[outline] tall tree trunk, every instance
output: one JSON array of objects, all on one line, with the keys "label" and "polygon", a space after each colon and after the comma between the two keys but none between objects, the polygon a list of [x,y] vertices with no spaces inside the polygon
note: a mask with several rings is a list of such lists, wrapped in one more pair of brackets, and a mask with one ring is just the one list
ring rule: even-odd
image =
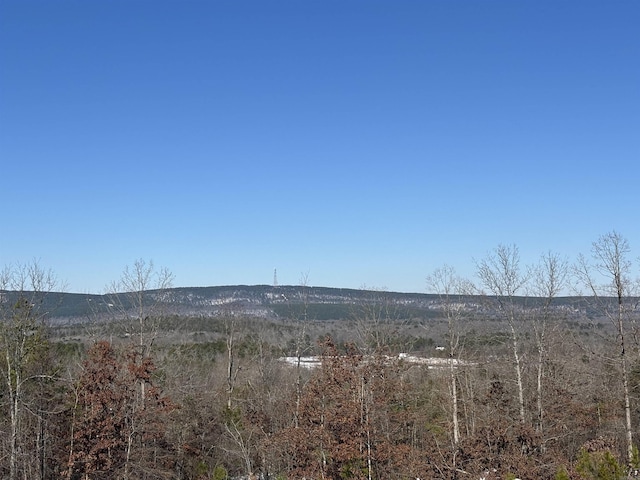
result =
[{"label": "tall tree trunk", "polygon": [[450,373],[450,383],[452,406],[452,415],[453,433],[453,437],[454,445],[458,446],[460,439],[460,434],[458,414],[458,397],[457,393],[456,368],[454,361],[453,355],[450,355],[449,359]]},{"label": "tall tree trunk", "polygon": [[[592,254],[595,261],[595,265],[589,265],[585,258],[580,256],[577,271],[580,278],[592,293],[595,300],[609,319],[616,330],[616,341],[620,349],[619,358],[622,380],[625,434],[628,463],[630,467],[633,461],[633,431],[631,417],[631,405],[630,396],[628,354],[626,347],[626,327],[627,314],[635,309],[632,302],[635,284],[631,279],[631,263],[627,257],[630,251],[629,245],[626,239],[614,231],[600,237],[597,241],[593,243]],[[594,279],[594,270],[599,276],[603,276],[611,283],[602,284]],[[618,301],[614,311],[606,297],[613,297]]]},{"label": "tall tree trunk", "polygon": [[[625,334],[623,318],[624,314],[624,307],[622,297],[623,296],[619,295],[618,302],[618,334],[620,345],[620,357],[622,376],[625,417],[625,433],[627,448],[627,455],[628,465],[631,466],[633,462],[633,433],[631,415],[630,393],[626,346],[625,343]],[[619,290],[621,293],[622,289],[620,286]]]},{"label": "tall tree trunk", "polygon": [[13,361],[10,351],[11,346],[7,346],[6,351],[6,362],[7,366],[6,377],[7,388],[9,392],[10,408],[10,420],[11,426],[10,441],[9,480],[17,480],[18,470],[18,455],[19,443],[18,438],[20,430],[19,426],[20,422],[21,408],[21,386],[22,382],[21,371]]},{"label": "tall tree trunk", "polygon": [[543,391],[543,383],[544,361],[544,350],[539,347],[538,354],[537,374],[536,395],[537,419],[536,430],[541,433],[543,432],[543,418],[544,416],[542,395]]},{"label": "tall tree trunk", "polygon": [[524,424],[526,419],[524,396],[524,390],[522,377],[521,360],[518,349],[518,341],[516,332],[512,319],[510,322],[510,326],[512,337],[512,348],[514,359],[514,366],[516,373],[517,388],[518,392],[519,414],[520,422]]},{"label": "tall tree trunk", "polygon": [[227,403],[227,407],[230,411],[232,407],[232,396],[234,388],[234,344],[233,331],[231,331],[227,338]]}]

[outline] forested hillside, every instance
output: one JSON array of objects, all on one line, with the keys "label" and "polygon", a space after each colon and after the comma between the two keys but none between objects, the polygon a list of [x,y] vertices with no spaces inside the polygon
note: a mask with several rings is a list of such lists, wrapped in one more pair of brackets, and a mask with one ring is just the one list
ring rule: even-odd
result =
[{"label": "forested hillside", "polygon": [[[530,268],[520,265],[517,248],[500,246],[478,263],[477,284],[459,277],[445,265],[428,276],[430,296],[298,287],[214,287],[207,289],[171,289],[170,278],[141,261],[125,274],[118,290],[105,296],[66,296],[56,293],[55,275],[37,265],[6,270],[2,276],[0,422],[2,432],[0,476],[10,479],[209,479],[242,478],[297,479],[616,479],[634,475],[640,463],[637,447],[640,374],[640,320],[628,244],[615,232],[595,241],[592,256],[581,258],[573,265],[550,253]],[[560,297],[571,285],[583,285],[582,296]],[[313,369],[303,359],[311,355],[320,358]],[[78,315],[79,304],[92,304]]]}]

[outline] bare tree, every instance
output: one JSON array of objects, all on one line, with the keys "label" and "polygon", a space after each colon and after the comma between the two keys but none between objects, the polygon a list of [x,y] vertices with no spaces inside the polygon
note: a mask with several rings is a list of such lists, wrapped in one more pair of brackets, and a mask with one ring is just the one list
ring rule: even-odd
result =
[{"label": "bare tree", "polygon": [[240,366],[236,364],[237,356],[236,350],[240,334],[239,321],[233,313],[228,313],[224,321],[224,325],[227,356],[226,381],[227,407],[228,410],[232,410],[233,406],[233,396],[238,374],[240,370]]},{"label": "bare tree", "polygon": [[222,447],[226,452],[239,457],[242,461],[247,478],[254,478],[254,461],[253,457],[254,453],[254,442],[253,437],[254,429],[251,425],[247,428],[243,423],[240,412],[228,410],[226,413],[224,425],[227,436],[233,441],[235,448],[229,449]]},{"label": "bare tree", "polygon": [[631,465],[633,458],[633,434],[631,416],[630,387],[629,382],[630,355],[628,337],[628,330],[636,313],[636,308],[638,285],[631,277],[632,263],[629,259],[630,249],[627,239],[617,232],[614,231],[601,236],[592,244],[591,261],[582,255],[579,258],[575,271],[579,281],[590,293],[595,303],[603,315],[609,320],[615,331],[617,344],[619,349],[618,362],[620,368],[623,397],[625,424],[625,435],[628,461]]},{"label": "bare tree", "polygon": [[[165,268],[156,269],[153,262],[139,259],[134,262],[133,266],[126,266],[119,281],[112,283],[108,290],[108,296],[113,315],[121,322],[127,335],[137,340],[138,351],[141,359],[148,357],[158,332],[158,324],[170,302],[168,290],[173,286],[173,274]],[[145,396],[145,383],[140,382],[142,400]]]},{"label": "bare tree", "polygon": [[367,298],[359,304],[353,312],[360,348],[367,353],[378,353],[392,349],[394,345],[398,343],[398,335],[407,320],[401,318],[401,312],[398,305],[385,289],[371,289]]},{"label": "bare tree", "polygon": [[[40,372],[35,371],[31,368],[38,359],[37,353],[47,346],[43,332],[45,315],[44,302],[47,295],[60,285],[52,271],[44,269],[35,260],[28,264],[4,268],[0,274],[0,344],[4,355],[2,367],[2,373],[8,398],[10,425],[9,452],[9,480],[18,479],[20,457],[31,457],[21,426],[26,412],[34,413],[34,409],[30,409],[25,394],[25,390],[28,384],[43,376]],[[36,455],[42,453],[36,448]]]},{"label": "bare tree", "polygon": [[[108,293],[109,303],[117,320],[122,324],[126,333],[134,342],[131,369],[143,369],[151,360],[151,349],[158,333],[158,325],[170,302],[168,290],[172,287],[173,275],[168,269],[164,268],[157,269],[152,261],[137,259],[131,267],[126,266],[119,281],[112,283]],[[141,377],[136,379],[139,395],[133,398],[131,408],[134,413],[130,416],[133,420],[126,425],[129,430],[129,440],[127,444],[125,468],[125,478],[129,478],[129,470],[133,441],[137,434],[137,426],[136,421],[138,412],[143,410],[147,400],[148,381]]]},{"label": "bare tree", "polygon": [[169,300],[167,291],[173,286],[174,275],[165,267],[157,269],[152,261],[138,259],[130,266],[126,266],[119,280],[112,283],[108,289],[108,296],[115,314],[126,321],[125,326],[129,335],[137,337],[141,355],[147,355],[157,334],[157,323],[159,319],[166,310]]},{"label": "bare tree", "polygon": [[524,288],[529,278],[529,272],[521,272],[519,250],[515,245],[510,246],[500,245],[477,265],[477,274],[483,285],[494,298],[503,317],[508,321],[511,337],[511,343],[517,387],[520,418],[521,423],[525,423],[526,419],[523,380],[522,373],[522,360],[520,350],[518,330],[516,324],[521,312],[521,308],[517,303],[516,297]]},{"label": "bare tree", "polygon": [[449,367],[449,375],[451,406],[452,432],[453,442],[456,447],[460,440],[460,433],[458,413],[458,391],[457,368],[460,351],[460,322],[465,314],[465,307],[461,300],[461,295],[471,292],[470,283],[457,276],[454,268],[448,265],[444,266],[435,270],[427,279],[427,286],[429,290],[439,296],[448,326],[447,334]]},{"label": "bare tree", "polygon": [[294,424],[295,428],[299,428],[299,421],[301,402],[303,383],[303,375],[302,358],[308,351],[311,347],[307,341],[308,316],[309,302],[308,280],[309,276],[308,272],[301,274],[300,281],[301,293],[303,310],[298,320],[299,326],[295,341],[296,373],[295,389],[296,393],[294,417]]},{"label": "bare tree", "polygon": [[533,325],[538,356],[537,361],[536,392],[536,428],[539,432],[543,431],[544,410],[543,405],[543,389],[544,373],[548,352],[548,334],[549,324],[554,314],[553,303],[567,283],[568,263],[552,252],[547,252],[541,256],[539,263],[533,271],[531,288],[533,295],[540,298],[543,303],[539,309],[534,309]]}]

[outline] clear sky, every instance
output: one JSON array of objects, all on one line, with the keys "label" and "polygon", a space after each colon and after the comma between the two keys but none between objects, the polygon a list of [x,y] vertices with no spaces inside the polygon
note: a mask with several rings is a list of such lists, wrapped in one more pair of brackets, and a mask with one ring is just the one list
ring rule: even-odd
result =
[{"label": "clear sky", "polygon": [[640,256],[640,1],[324,0],[320,1],[0,0],[0,167],[1,195],[0,266],[36,260],[54,270],[72,292],[100,293],[139,257],[173,271],[176,286],[271,284],[275,267],[280,284],[298,284],[305,275],[309,285],[351,288],[370,287],[409,292],[426,292],[426,277],[445,263],[473,280],[476,262],[499,244],[517,245],[525,263],[550,250],[572,260],[602,234],[616,230],[628,238],[635,256]]}]

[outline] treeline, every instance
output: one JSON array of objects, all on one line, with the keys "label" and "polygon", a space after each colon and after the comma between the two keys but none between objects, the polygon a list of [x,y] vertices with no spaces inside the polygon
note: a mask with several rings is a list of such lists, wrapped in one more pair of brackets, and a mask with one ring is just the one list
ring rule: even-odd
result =
[{"label": "treeline", "polygon": [[[438,348],[422,340],[422,355],[440,355],[439,365],[430,367],[402,354],[413,328],[428,330],[431,324],[417,325],[397,313],[402,310],[380,294],[379,302],[369,302],[351,315],[349,335],[321,336],[302,304],[297,321],[280,330],[230,312],[220,318],[215,338],[174,344],[161,339],[170,313],[156,292],[171,287],[172,274],[144,261],[135,262],[113,286],[113,292],[129,292],[125,303],[114,294],[108,323],[87,323],[83,344],[56,341],[46,323],[45,297],[56,288],[55,275],[35,264],[4,269],[0,277],[0,290],[21,293],[16,297],[1,296],[0,477],[10,479],[202,479],[253,478],[286,479],[618,479],[636,475],[640,460],[636,446],[640,411],[640,335],[635,274],[627,241],[615,231],[594,241],[592,253],[571,264],[551,253],[542,256],[538,265],[522,266],[516,246],[499,246],[477,264],[477,284],[459,277],[446,265],[428,276],[429,290],[440,296]],[[590,299],[588,313],[559,308],[558,295],[579,284]],[[464,305],[458,299],[470,293],[491,308]],[[318,354],[322,366],[304,368],[303,357]],[[500,317],[488,323],[482,316],[487,310]],[[284,354],[294,357],[293,364],[280,361]],[[480,331],[482,325],[500,329]]]}]

